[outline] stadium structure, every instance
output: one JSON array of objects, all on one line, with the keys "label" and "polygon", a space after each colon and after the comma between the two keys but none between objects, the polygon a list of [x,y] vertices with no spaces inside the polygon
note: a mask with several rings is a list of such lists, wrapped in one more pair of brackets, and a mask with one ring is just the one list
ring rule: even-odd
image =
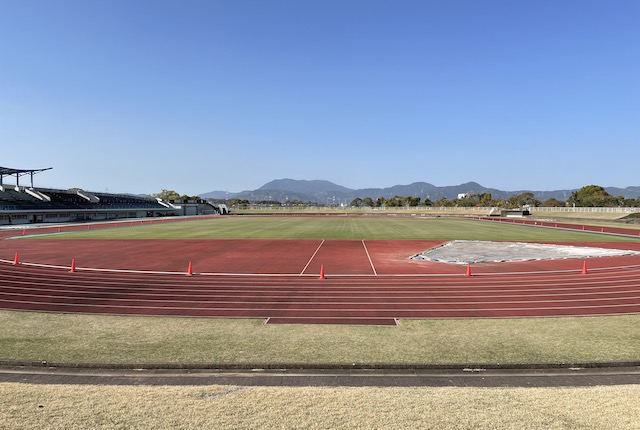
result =
[{"label": "stadium structure", "polygon": [[[34,187],[34,175],[51,169],[51,167],[40,169],[20,169],[0,167],[0,225],[20,225],[38,223],[48,223],[98,221],[133,218],[227,214],[228,210],[225,204],[215,204],[206,200],[200,200],[164,201],[159,198],[126,194],[117,194],[102,192],[91,192],[78,188],[73,188],[65,190],[52,188]],[[28,186],[21,185],[20,179],[26,177],[30,179]],[[5,179],[16,179],[14,184],[6,184]]]}]

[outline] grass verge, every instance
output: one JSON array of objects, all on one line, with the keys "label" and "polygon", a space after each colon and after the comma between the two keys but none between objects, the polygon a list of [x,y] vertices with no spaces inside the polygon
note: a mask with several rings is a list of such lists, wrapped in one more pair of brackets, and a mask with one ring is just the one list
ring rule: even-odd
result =
[{"label": "grass verge", "polygon": [[339,325],[266,325],[260,320],[104,316],[0,311],[0,359],[59,362],[114,363],[148,364],[153,363],[238,363],[311,364],[396,363],[400,364],[493,363],[631,361],[640,359],[640,315],[600,317],[454,320],[402,320],[398,327],[343,326]]},{"label": "grass verge", "polygon": [[361,429],[383,428],[464,429],[637,429],[640,416],[637,400],[640,396],[640,386],[589,387],[585,388],[320,388],[203,386],[192,387],[90,386],[36,385],[12,383],[0,383],[0,426],[4,429],[48,429],[53,428],[76,429],[138,429],[200,429],[205,428],[228,429],[319,429],[338,428]]}]

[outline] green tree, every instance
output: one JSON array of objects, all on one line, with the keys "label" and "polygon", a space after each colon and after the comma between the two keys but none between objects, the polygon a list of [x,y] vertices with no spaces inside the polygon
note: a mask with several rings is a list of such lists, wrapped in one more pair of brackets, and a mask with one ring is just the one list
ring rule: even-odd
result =
[{"label": "green tree", "polygon": [[410,196],[408,196],[406,201],[406,205],[410,207],[417,207],[420,203],[420,197]]},{"label": "green tree", "polygon": [[433,203],[433,206],[438,207],[451,207],[455,205],[455,201],[451,201],[449,200],[444,196],[442,197]]},{"label": "green tree", "polygon": [[455,202],[456,206],[463,207],[473,207],[478,205],[478,200],[477,195],[464,195],[466,196],[456,199]]},{"label": "green tree", "polygon": [[480,194],[471,194],[456,200],[456,205],[462,207],[488,206],[494,206],[494,201],[491,193],[482,193]]},{"label": "green tree", "polygon": [[550,198],[543,202],[542,202],[541,206],[546,207],[562,207],[566,206],[566,203],[557,199],[553,198]]},{"label": "green tree", "polygon": [[640,207],[640,199],[636,198],[637,199],[631,198],[624,198],[621,200],[621,204],[625,207]]},{"label": "green tree", "polygon": [[365,197],[362,201],[363,206],[369,207],[373,207],[375,206],[375,202],[369,197]]},{"label": "green tree", "polygon": [[622,205],[623,197],[612,197],[603,187],[596,185],[588,185],[572,193],[567,202],[571,205],[582,207],[612,207]]},{"label": "green tree", "polygon": [[180,194],[173,190],[171,190],[163,189],[162,191],[156,194],[152,194],[152,197],[157,198],[159,198],[165,201],[172,200],[178,200],[181,198]]},{"label": "green tree", "polygon": [[353,199],[350,204],[350,206],[355,207],[362,207],[363,205],[363,201],[360,197]]},{"label": "green tree", "polygon": [[523,193],[509,197],[507,201],[509,207],[515,208],[519,208],[527,205],[530,206],[540,206],[540,201],[536,198],[532,192],[523,192]]},{"label": "green tree", "polygon": [[405,206],[404,201],[405,203],[405,198],[400,196],[396,196],[386,200],[386,206],[391,207],[400,207]]},{"label": "green tree", "polygon": [[233,198],[228,201],[228,205],[234,207],[241,207],[243,208],[249,205],[250,203],[248,200],[244,199]]},{"label": "green tree", "polygon": [[487,207],[492,206],[494,206],[495,201],[494,200],[491,193],[483,193],[478,196],[479,204],[481,206]]}]

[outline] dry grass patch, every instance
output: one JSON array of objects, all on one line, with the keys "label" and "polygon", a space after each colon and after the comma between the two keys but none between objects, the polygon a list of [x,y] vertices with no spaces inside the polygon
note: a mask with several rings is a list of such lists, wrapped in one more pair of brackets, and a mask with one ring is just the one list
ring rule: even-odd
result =
[{"label": "dry grass patch", "polygon": [[342,326],[338,325],[264,325],[261,320],[248,320],[110,316],[36,313],[0,311],[0,359],[19,360],[45,360],[51,362],[149,363],[271,363],[277,364],[374,363],[569,362],[639,360],[640,356],[640,315],[601,317],[531,319],[425,320],[402,320],[399,327]]},{"label": "dry grass patch", "polygon": [[242,428],[253,429],[321,429],[338,428],[361,429],[383,428],[466,429],[484,428],[503,429],[637,429],[640,416],[636,398],[640,398],[640,385],[604,387],[570,388],[334,388],[205,386],[181,387],[35,385],[3,382],[0,386],[0,427],[4,429],[47,429],[51,428],[80,429],[90,428],[97,429],[198,429],[205,428],[228,429]]}]

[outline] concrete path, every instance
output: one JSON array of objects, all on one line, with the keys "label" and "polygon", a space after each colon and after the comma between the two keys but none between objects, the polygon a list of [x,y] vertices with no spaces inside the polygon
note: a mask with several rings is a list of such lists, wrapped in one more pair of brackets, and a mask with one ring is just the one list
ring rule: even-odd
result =
[{"label": "concrete path", "polygon": [[310,370],[264,370],[258,369],[250,371],[180,370],[139,370],[77,369],[22,367],[0,367],[0,382],[18,382],[36,384],[120,385],[148,385],[152,386],[171,385],[229,385],[246,386],[365,387],[369,386],[384,387],[560,387],[640,384],[640,367],[583,369],[564,369],[520,370],[514,371],[473,369],[440,371],[428,370]]}]

